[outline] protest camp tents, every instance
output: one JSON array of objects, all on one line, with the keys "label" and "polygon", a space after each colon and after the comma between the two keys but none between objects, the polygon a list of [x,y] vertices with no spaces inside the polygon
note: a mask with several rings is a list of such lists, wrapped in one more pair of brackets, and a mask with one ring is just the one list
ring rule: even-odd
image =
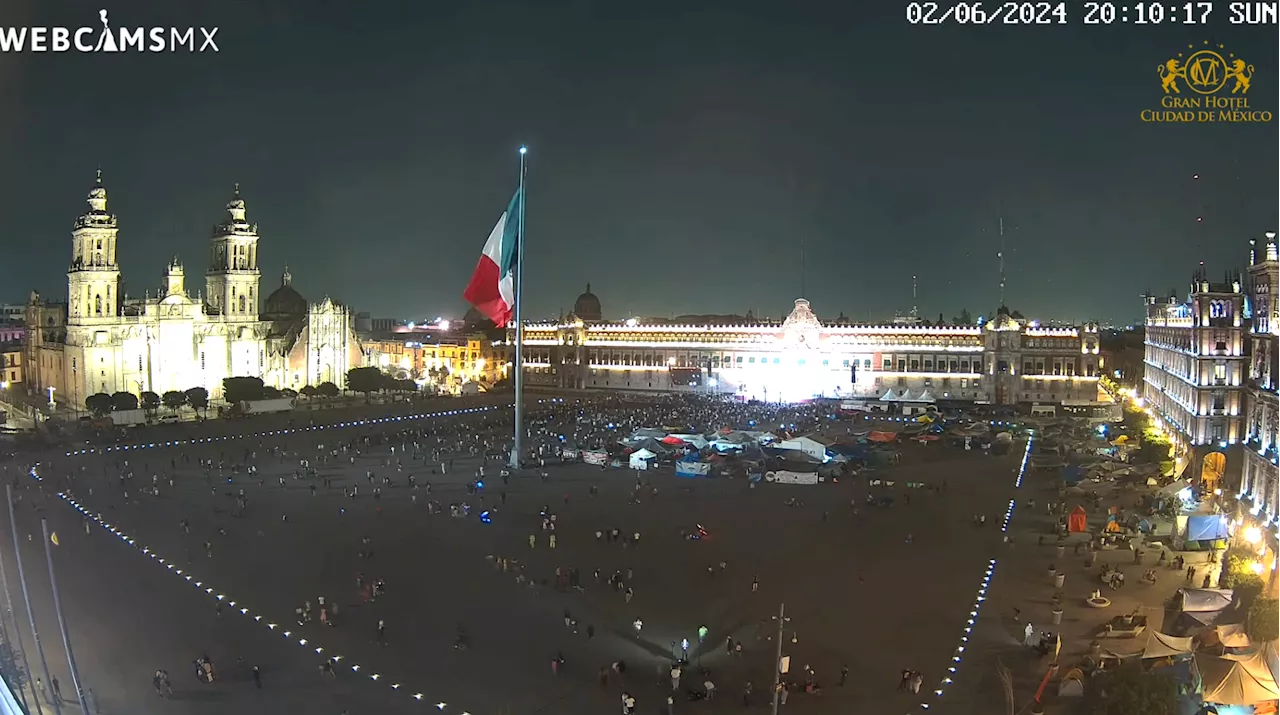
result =
[{"label": "protest camp tents", "polygon": [[1280,689],[1262,653],[1258,652],[1247,656],[1226,656],[1198,655],[1195,660],[1202,684],[1202,699],[1206,702],[1224,705],[1235,705],[1246,706],[1280,699]]},{"label": "protest camp tents", "polygon": [[824,461],[827,456],[827,449],[826,445],[811,438],[803,436],[792,439],[782,441],[774,444],[775,447],[786,450],[793,450],[802,452],[819,461]]},{"label": "protest camp tents", "polygon": [[657,454],[647,449],[642,448],[632,452],[629,456],[629,462],[630,468],[640,470],[646,470],[655,462]]}]

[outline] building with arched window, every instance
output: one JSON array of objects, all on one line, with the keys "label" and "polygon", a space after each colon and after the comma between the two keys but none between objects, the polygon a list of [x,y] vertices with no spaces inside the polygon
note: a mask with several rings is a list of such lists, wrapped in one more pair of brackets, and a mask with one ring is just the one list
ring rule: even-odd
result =
[{"label": "building with arched window", "polygon": [[599,300],[589,291],[577,302],[595,311],[596,321],[573,314],[558,321],[525,325],[524,345],[525,385],[570,389],[719,394],[771,401],[793,401],[821,396],[883,402],[1030,404],[1083,407],[1097,404],[1101,360],[1096,326],[1048,327],[1016,319],[1004,308],[982,325],[854,324],[845,319],[822,322],[807,299],[798,299],[784,321],[773,321],[731,316],[710,316],[682,321],[632,318],[619,323],[600,319]]},{"label": "building with arched window", "polygon": [[329,299],[310,304],[293,289],[287,269],[280,288],[268,297],[261,311],[258,226],[248,221],[246,206],[237,185],[223,221],[214,226],[209,243],[209,264],[203,292],[193,298],[186,288],[184,266],[175,256],[165,268],[160,286],[139,296],[124,295],[121,268],[117,260],[119,221],[108,209],[108,196],[100,172],[87,200],[89,207],[73,224],[67,303],[47,303],[34,291],[27,309],[28,338],[26,388],[41,395],[52,389],[58,403],[79,407],[94,393],[182,391],[203,386],[214,399],[220,397],[224,377],[260,377],[268,386],[298,389],[305,385],[330,381],[341,384],[348,369],[364,363],[349,310]]}]

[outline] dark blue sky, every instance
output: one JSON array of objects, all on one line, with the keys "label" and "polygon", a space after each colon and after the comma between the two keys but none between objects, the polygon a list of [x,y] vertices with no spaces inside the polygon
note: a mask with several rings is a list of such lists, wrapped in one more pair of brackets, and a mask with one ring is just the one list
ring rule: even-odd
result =
[{"label": "dark blue sky", "polygon": [[[1207,26],[1082,26],[1078,5],[1068,27],[908,26],[901,2],[438,2],[234,1],[205,3],[158,1],[111,3],[113,25],[218,25],[219,55],[0,55],[0,215],[5,216],[0,300],[20,301],[31,288],[63,296],[72,222],[100,164],[121,226],[121,260],[130,294],[155,286],[169,254],[184,258],[192,288],[202,287],[208,234],[237,180],[260,228],[264,291],[274,288],[286,261],[301,293],[317,300],[325,293],[375,315],[409,317],[462,313],[461,290],[516,181],[516,145],[530,144],[526,301],[530,315],[566,311],[589,280],[609,316],[726,312],[784,315],[801,290],[801,246],[805,246],[805,290],[820,316],[884,317],[911,306],[911,275],[919,275],[921,314],[987,313],[997,305],[997,220],[1004,213],[1008,246],[1008,303],[1030,316],[1129,320],[1140,314],[1142,290],[1180,288],[1202,258],[1215,274],[1244,262],[1249,239],[1277,225],[1277,125],[1149,125],[1137,118],[1162,95],[1155,67],[1191,43],[1218,42],[1256,66],[1250,104],[1277,110],[1277,28],[1231,26],[1222,1]],[[96,25],[99,3],[9,0],[0,7],[0,25]]]}]

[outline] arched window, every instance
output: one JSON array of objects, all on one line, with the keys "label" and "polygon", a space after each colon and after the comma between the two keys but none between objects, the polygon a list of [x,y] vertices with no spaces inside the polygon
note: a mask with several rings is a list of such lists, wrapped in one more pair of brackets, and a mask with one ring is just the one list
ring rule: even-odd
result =
[{"label": "arched window", "polygon": [[246,313],[246,296],[242,294],[239,298],[239,308],[238,312],[242,314]]},{"label": "arched window", "polygon": [[100,317],[103,313],[103,305],[102,296],[98,293],[95,297],[95,314]]}]

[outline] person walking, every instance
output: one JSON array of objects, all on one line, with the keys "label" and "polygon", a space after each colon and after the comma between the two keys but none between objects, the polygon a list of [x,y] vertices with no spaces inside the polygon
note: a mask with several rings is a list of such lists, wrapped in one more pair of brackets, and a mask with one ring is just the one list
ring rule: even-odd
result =
[{"label": "person walking", "polygon": [[385,621],[381,619],[377,622],[376,631],[376,642],[382,645],[386,645],[385,634]]},{"label": "person walking", "polygon": [[252,675],[256,688],[261,689],[262,687],[261,672],[259,666],[255,664],[252,667]]}]

